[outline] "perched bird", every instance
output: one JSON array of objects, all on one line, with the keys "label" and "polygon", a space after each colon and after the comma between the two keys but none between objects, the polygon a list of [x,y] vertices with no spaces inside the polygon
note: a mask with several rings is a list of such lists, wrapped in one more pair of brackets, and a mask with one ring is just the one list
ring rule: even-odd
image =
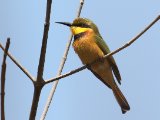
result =
[{"label": "perched bird", "polygon": [[130,110],[130,107],[126,99],[118,87],[115,81],[112,73],[114,73],[115,76],[119,84],[121,84],[121,78],[120,73],[117,66],[113,56],[108,57],[107,59],[101,59],[102,58],[104,57],[104,55],[108,54],[110,51],[107,45],[101,36],[97,27],[91,20],[84,18],[78,18],[74,20],[73,23],[63,22],[55,22],[57,23],[69,26],[71,31],[74,36],[74,40],[73,44],[72,44],[75,51],[77,53],[83,64],[88,64],[100,58],[101,60],[91,65],[91,66],[87,68],[99,79],[107,86],[112,90],[115,97],[117,101],[121,108],[123,114],[127,112],[126,111]]}]

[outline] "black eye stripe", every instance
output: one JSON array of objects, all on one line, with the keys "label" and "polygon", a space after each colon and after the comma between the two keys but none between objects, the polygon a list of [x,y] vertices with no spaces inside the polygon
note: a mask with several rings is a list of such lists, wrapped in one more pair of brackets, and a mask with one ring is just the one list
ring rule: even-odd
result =
[{"label": "black eye stripe", "polygon": [[86,28],[90,28],[90,26],[86,24],[82,23],[78,23],[76,24],[72,24],[72,26],[81,27]]}]

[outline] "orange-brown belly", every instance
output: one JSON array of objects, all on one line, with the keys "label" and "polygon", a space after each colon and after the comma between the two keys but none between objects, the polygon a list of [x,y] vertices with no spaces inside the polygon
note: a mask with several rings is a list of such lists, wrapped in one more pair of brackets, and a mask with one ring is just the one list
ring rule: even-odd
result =
[{"label": "orange-brown belly", "polygon": [[[103,57],[104,55],[103,51],[102,51],[94,41],[93,39],[81,39],[83,40],[78,40],[74,41],[73,46],[76,53],[77,53],[81,60],[83,64],[87,64],[92,62],[99,58]],[[92,71],[93,71],[100,76],[103,80],[103,82],[110,86],[112,85],[113,81],[113,77],[111,68],[106,58],[103,62],[101,61],[100,61],[96,63],[91,66]]]},{"label": "orange-brown belly", "polygon": [[83,64],[87,64],[92,62],[97,59],[104,56],[104,55],[102,51],[98,46],[93,39],[82,39],[74,41],[73,46],[76,53],[77,53],[81,60]]}]

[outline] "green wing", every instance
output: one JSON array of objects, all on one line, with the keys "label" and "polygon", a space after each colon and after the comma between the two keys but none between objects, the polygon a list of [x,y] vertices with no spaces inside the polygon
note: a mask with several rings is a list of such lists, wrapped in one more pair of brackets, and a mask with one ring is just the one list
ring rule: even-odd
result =
[{"label": "green wing", "polygon": [[[115,61],[113,57],[114,56],[110,56],[108,59],[109,62],[112,68],[114,74],[119,84],[121,84],[121,76]],[[96,36],[96,42],[101,49],[104,53],[105,55],[109,53],[110,52],[109,48],[105,42],[102,37],[96,35],[95,38]]]}]

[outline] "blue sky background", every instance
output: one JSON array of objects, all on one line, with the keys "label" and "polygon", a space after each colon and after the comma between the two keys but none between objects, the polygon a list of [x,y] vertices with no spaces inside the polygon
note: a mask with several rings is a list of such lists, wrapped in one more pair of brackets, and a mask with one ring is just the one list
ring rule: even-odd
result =
[{"label": "blue sky background", "polygon": [[[121,52],[114,55],[120,70],[122,78],[122,84],[120,87],[130,104],[131,110],[124,115],[123,115],[111,91],[103,84],[89,71],[85,70],[61,80],[55,93],[54,98],[47,115],[46,120],[126,120],[160,120],[160,85],[159,72],[160,62],[160,46],[160,21],[147,32],[131,46]],[[30,71],[33,76],[36,76],[42,37],[45,13],[46,1],[30,0],[25,1],[19,0],[10,1],[6,0],[0,2],[0,42],[4,45],[7,37],[11,37],[11,42],[10,51],[21,64]],[[81,16],[91,19],[98,25],[100,32],[112,51],[121,46],[131,39],[160,14],[160,0],[134,0],[130,1],[126,0],[117,1],[117,0],[108,1],[104,0],[95,1],[91,0],[85,0],[85,2]],[[51,20],[45,66],[44,77],[46,79],[56,76],[57,72],[70,32],[68,28],[54,23],[56,21],[67,21],[71,22],[75,18],[78,6],[79,6],[79,0],[53,0]],[[33,86],[31,82],[13,62],[9,59],[7,59],[7,63],[6,96],[5,106],[6,114],[6,120],[27,120],[29,116],[33,92]],[[71,47],[63,72],[64,73],[83,65]],[[45,86],[42,91],[37,114],[36,120],[39,120],[52,85],[52,84]],[[2,57],[3,53],[0,49],[0,64],[2,61]]]}]

